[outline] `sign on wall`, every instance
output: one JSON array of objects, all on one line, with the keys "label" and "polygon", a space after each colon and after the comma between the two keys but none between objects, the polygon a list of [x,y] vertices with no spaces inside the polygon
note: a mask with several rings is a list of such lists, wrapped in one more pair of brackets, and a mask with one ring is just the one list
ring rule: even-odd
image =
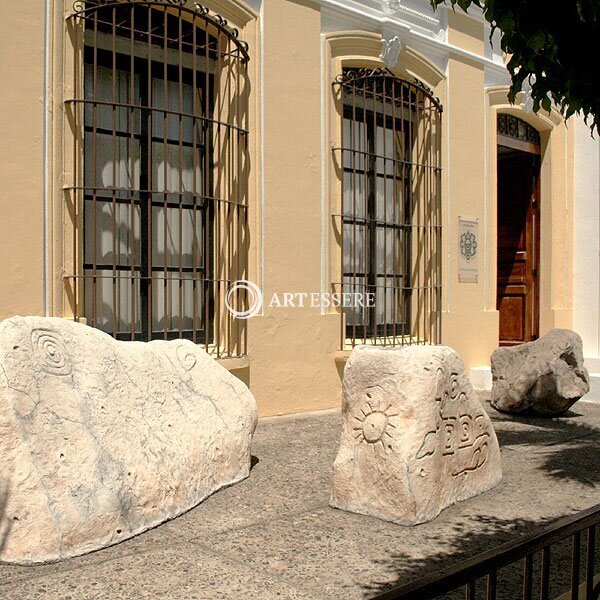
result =
[{"label": "sign on wall", "polygon": [[459,260],[458,264],[459,282],[464,283],[478,283],[478,259],[480,251],[479,244],[479,223],[477,218],[473,218],[460,216],[458,230],[458,252]]}]

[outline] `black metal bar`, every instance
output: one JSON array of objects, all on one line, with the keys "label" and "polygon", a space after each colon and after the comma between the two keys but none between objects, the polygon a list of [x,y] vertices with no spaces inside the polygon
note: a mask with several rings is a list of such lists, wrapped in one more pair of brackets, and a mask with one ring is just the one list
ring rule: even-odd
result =
[{"label": "black metal bar", "polygon": [[[342,347],[370,339],[373,344],[391,345],[438,342],[440,311],[432,309],[439,296],[440,279],[428,276],[427,269],[440,262],[441,220],[434,220],[429,212],[438,214],[441,201],[439,186],[434,189],[428,182],[437,179],[438,162],[440,138],[429,136],[423,123],[438,123],[442,108],[422,86],[404,81],[383,70],[345,69],[334,85],[340,84],[343,122],[341,146],[332,151],[341,151],[344,195],[341,214],[333,215],[340,218],[342,232],[341,255],[342,270],[341,291],[373,293],[376,298],[374,307],[345,313],[353,317],[342,333]],[[399,276],[403,279],[402,289],[392,284]],[[352,207],[348,206],[348,193],[352,194]],[[390,234],[395,228],[398,232],[390,239]],[[413,243],[419,246],[413,254]],[[433,267],[437,275],[442,269]],[[390,248],[394,257],[387,256]],[[349,137],[343,134],[349,128]],[[412,310],[413,301],[418,305]]]},{"label": "black metal bar", "polygon": [[572,562],[571,585],[571,600],[579,600],[579,584],[580,564],[581,532],[575,532],[572,541]]},{"label": "black metal bar", "polygon": [[[569,538],[576,533],[596,526],[600,521],[600,504],[579,513],[562,518],[554,523],[541,528],[536,532],[484,552],[443,570],[401,586],[377,596],[371,600],[431,600],[467,584],[485,575],[525,558],[530,560],[534,553],[539,551],[546,552],[546,566],[542,565],[542,572],[546,569],[549,575],[550,562],[548,549],[554,544]],[[588,537],[587,571],[585,577],[593,581],[594,562],[593,541],[591,554]],[[545,593],[549,592],[548,582],[546,584]],[[593,596],[589,596],[586,600],[592,600]]]},{"label": "black metal bar", "polygon": [[475,600],[476,596],[476,581],[474,580],[469,582],[468,582],[465,587],[465,596],[466,600]]},{"label": "black metal bar", "polygon": [[598,598],[598,594],[594,594],[594,575],[595,553],[595,541],[596,523],[592,523],[588,528],[587,533],[586,564],[586,600],[595,600]]},{"label": "black metal bar", "polygon": [[[375,160],[376,114],[374,106],[371,119],[366,120],[367,130],[366,128],[368,149],[369,153],[367,157],[367,175],[366,214],[369,218],[364,241],[368,267],[366,281],[368,292],[374,290],[375,280],[375,273],[377,269],[377,230],[373,222],[375,218],[376,179],[375,170],[376,158]],[[377,337],[376,306],[369,308],[368,321],[368,325],[366,329],[368,337]],[[373,94],[373,103],[375,103],[375,94]]]},{"label": "black metal bar", "polygon": [[[249,134],[240,115],[246,108],[239,82],[246,80],[247,46],[224,20],[201,7],[187,8],[183,2],[132,0],[125,3],[89,0],[67,18],[83,33],[84,46],[82,55],[90,85],[76,80],[73,89],[85,91],[82,97],[65,100],[66,109],[87,115],[78,128],[87,164],[81,179],[65,189],[83,200],[84,228],[75,223],[73,274],[64,278],[74,283],[74,316],[78,318],[78,287],[89,288],[84,307],[90,322],[122,340],[126,329],[130,339],[148,340],[160,333],[171,340],[174,331],[209,347],[216,322],[217,339],[213,349],[217,356],[239,355],[243,327],[234,327],[221,306],[221,291],[246,270],[247,254],[242,246],[247,219],[245,153],[238,153]],[[198,295],[204,296],[203,306],[198,307]],[[222,324],[225,328],[223,337],[217,331]],[[80,228],[88,240],[81,242]],[[174,242],[166,240],[173,233]]]},{"label": "black metal bar", "polygon": [[[152,169],[152,144],[151,140],[152,132],[152,112],[148,109],[152,104],[152,92],[151,88],[152,76],[151,66],[152,22],[153,12],[148,10],[147,55],[146,69],[139,69],[139,104],[145,107],[140,116],[140,131],[141,135],[140,152],[140,189],[151,189],[153,176]],[[152,283],[150,278],[152,246],[151,235],[152,201],[152,193],[148,192],[141,198],[140,221],[140,242],[141,254],[140,259],[143,278],[140,282],[140,309],[141,339],[146,341],[151,339],[152,323],[151,297],[152,291]]]},{"label": "black metal bar", "polygon": [[[129,103],[104,101],[97,99],[82,98],[78,99],[69,99],[64,102],[66,106],[79,104],[84,105],[101,106],[121,108],[133,110],[144,111],[149,110],[154,113],[159,113],[179,117],[179,116],[199,121],[208,122],[229,129],[237,131],[240,135],[247,136],[249,131],[228,122],[196,114],[185,112],[180,112],[161,107],[149,107],[136,103]],[[112,130],[105,130],[109,133]]]},{"label": "black metal bar", "polygon": [[540,600],[549,600],[550,588],[550,572],[551,550],[551,545],[547,545],[542,548],[542,562],[540,578]]},{"label": "black metal bar", "polygon": [[533,586],[533,554],[528,554],[525,558],[524,565],[523,588],[523,600],[532,600]]},{"label": "black metal bar", "polygon": [[496,600],[497,586],[497,573],[495,570],[488,574],[487,587],[487,600]]}]

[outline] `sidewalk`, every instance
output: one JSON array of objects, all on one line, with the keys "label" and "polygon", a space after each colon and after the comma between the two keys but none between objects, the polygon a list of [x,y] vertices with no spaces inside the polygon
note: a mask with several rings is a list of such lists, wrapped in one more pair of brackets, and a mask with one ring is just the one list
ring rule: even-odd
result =
[{"label": "sidewalk", "polygon": [[[254,467],[248,480],[219,492],[188,513],[153,530],[111,548],[55,564],[32,567],[0,565],[0,597],[12,600],[59,599],[63,600],[164,598],[205,600],[231,598],[364,599],[389,588],[528,532],[542,524],[600,502],[600,403],[596,394],[579,403],[562,419],[526,419],[506,417],[489,408],[502,448],[504,479],[498,488],[449,508],[433,521],[416,527],[404,527],[328,507],[329,479],[339,440],[340,417],[338,412],[315,413],[299,416],[264,419],[259,422],[253,447]],[[551,591],[551,598],[562,593],[560,577]]]}]

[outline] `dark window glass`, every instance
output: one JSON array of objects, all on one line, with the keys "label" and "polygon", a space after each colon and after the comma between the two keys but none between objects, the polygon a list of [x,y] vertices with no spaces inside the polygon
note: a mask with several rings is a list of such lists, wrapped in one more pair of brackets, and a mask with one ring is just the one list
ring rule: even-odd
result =
[{"label": "dark window glass", "polygon": [[346,69],[336,84],[340,85],[343,110],[342,145],[342,266],[341,291],[351,294],[350,306],[344,308],[345,326],[343,347],[367,342],[397,345],[440,341],[441,267],[440,261],[441,221],[440,185],[441,181],[440,139],[441,107],[426,88],[398,79],[386,71]]}]

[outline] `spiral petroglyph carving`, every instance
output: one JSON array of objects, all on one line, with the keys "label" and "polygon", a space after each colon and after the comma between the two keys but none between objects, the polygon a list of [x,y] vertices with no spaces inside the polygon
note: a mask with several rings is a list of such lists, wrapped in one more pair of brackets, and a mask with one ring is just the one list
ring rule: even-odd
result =
[{"label": "spiral petroglyph carving", "polygon": [[34,329],[31,334],[33,353],[35,358],[41,365],[44,371],[50,374],[63,376],[71,374],[72,370],[72,365],[65,344],[57,333],[50,330],[38,329]]},{"label": "spiral petroglyph carving", "polygon": [[189,371],[193,369],[197,362],[196,358],[190,349],[185,345],[179,345],[176,350],[176,354],[179,362],[184,369],[184,370]]},{"label": "spiral petroglyph carving", "polygon": [[[0,394],[4,410],[0,410],[0,451],[3,473],[12,474],[8,502],[0,524],[9,520],[13,525],[0,550],[1,563],[29,564],[53,562],[86,553],[123,541],[187,512],[219,489],[233,485],[250,475],[251,443],[257,420],[256,402],[245,384],[190,340],[119,341],[103,331],[63,317],[14,317],[0,322]],[[186,367],[196,366],[188,372],[179,364],[177,349]]]}]

